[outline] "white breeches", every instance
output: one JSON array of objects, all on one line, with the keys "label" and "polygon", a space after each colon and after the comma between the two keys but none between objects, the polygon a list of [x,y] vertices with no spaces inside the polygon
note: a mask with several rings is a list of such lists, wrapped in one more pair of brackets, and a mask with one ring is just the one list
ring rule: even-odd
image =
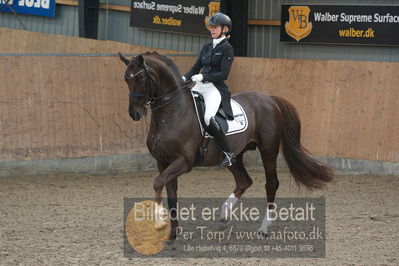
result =
[{"label": "white breeches", "polygon": [[202,94],[204,98],[205,104],[205,109],[204,120],[207,126],[209,126],[211,117],[215,116],[219,108],[221,101],[221,95],[217,88],[216,88],[212,82],[207,83],[197,82],[193,88],[190,90],[195,91],[196,91]]}]

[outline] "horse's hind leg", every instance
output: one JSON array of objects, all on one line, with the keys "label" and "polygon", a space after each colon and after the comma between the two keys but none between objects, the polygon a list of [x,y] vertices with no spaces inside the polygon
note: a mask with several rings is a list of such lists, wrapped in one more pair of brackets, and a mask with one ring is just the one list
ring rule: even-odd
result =
[{"label": "horse's hind leg", "polygon": [[227,168],[232,172],[236,183],[236,186],[233,192],[224,203],[222,206],[220,220],[227,220],[228,212],[232,209],[234,205],[238,200],[244,193],[252,184],[252,180],[245,168],[243,164],[243,152],[235,158],[235,163],[231,166]]},{"label": "horse's hind leg", "polygon": [[[267,199],[267,208],[272,209],[274,205],[273,204],[275,200],[276,193],[279,186],[279,183],[277,175],[277,159],[279,148],[278,144],[273,144],[267,149],[260,147],[260,151],[263,165],[265,170],[266,182],[265,186]],[[266,209],[265,208],[266,213],[261,226],[258,230],[265,234],[267,233],[267,228],[271,225],[271,220]],[[279,143],[278,141],[273,143]]]},{"label": "horse's hind leg", "polygon": [[242,153],[238,156],[237,160],[236,164],[235,164],[238,170],[237,179],[235,174],[236,186],[236,187],[234,191],[234,194],[239,198],[243,195],[246,190],[252,185],[253,181],[246,170],[243,163],[243,153]]}]

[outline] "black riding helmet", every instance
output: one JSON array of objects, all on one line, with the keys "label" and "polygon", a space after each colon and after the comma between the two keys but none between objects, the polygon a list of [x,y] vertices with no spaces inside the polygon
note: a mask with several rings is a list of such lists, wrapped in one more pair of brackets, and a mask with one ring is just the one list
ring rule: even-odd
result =
[{"label": "black riding helmet", "polygon": [[228,36],[232,29],[232,22],[229,16],[226,15],[222,13],[217,13],[210,17],[208,24],[206,25],[209,26],[227,26],[228,28],[228,32],[225,32],[226,36],[227,34]]}]

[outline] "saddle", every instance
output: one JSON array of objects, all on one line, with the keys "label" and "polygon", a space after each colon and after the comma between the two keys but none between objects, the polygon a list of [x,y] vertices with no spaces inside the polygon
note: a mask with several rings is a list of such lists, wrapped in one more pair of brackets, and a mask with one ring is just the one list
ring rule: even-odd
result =
[{"label": "saddle", "polygon": [[[217,114],[215,115],[215,119],[226,135],[230,135],[240,133],[246,130],[248,126],[248,121],[247,117],[243,108],[239,103],[232,99],[231,100],[231,105],[234,117],[234,120],[228,120],[226,115],[220,104]],[[191,91],[195,107],[198,120],[201,130],[202,135],[205,136],[205,140],[196,157],[196,165],[200,165],[205,157],[207,153],[207,149],[210,139],[214,137],[207,131],[207,127],[204,120],[205,104],[204,98],[202,94],[196,91]]]},{"label": "saddle", "polygon": [[[192,91],[193,95],[194,98],[197,111],[198,118],[202,127],[202,133],[207,137],[211,136],[207,131],[207,127],[204,120],[205,107],[205,103],[204,98],[202,94],[196,91]],[[224,111],[220,105],[216,115],[215,116],[216,120],[223,130],[223,131],[226,135],[228,128],[227,117]]]},{"label": "saddle", "polygon": [[[231,98],[231,105],[233,113],[234,119],[228,121],[227,116],[220,105],[217,113],[215,117],[217,121],[223,130],[226,135],[230,135],[240,133],[246,130],[248,126],[248,120],[244,109],[238,102]],[[199,122],[202,134],[206,137],[213,137],[206,132],[207,127],[203,119],[205,110],[205,102],[203,97],[201,93],[195,91],[191,91],[194,103],[196,110],[198,121]]]}]

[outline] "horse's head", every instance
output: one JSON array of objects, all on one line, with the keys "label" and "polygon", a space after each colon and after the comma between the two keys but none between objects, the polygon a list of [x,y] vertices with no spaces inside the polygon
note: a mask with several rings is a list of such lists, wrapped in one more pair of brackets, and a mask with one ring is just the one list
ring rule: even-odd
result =
[{"label": "horse's head", "polygon": [[134,57],[130,60],[128,59],[119,52],[119,56],[122,62],[124,62],[127,66],[124,77],[127,84],[129,88],[129,114],[134,121],[138,121],[141,117],[146,115],[147,110],[146,107],[152,100],[154,96],[153,93],[153,89],[154,83],[153,76],[150,72],[149,66],[146,63],[143,56],[139,55]]},{"label": "horse's head", "polygon": [[165,56],[161,55],[154,51],[155,52],[148,52],[135,56],[130,60],[128,59],[120,53],[119,54],[120,59],[126,64],[125,79],[129,88],[129,114],[134,121],[140,120],[141,116],[146,115],[147,106],[151,105],[151,111],[158,110],[166,106],[170,103],[177,99],[178,92],[185,88],[181,76],[179,69],[173,61]]}]

